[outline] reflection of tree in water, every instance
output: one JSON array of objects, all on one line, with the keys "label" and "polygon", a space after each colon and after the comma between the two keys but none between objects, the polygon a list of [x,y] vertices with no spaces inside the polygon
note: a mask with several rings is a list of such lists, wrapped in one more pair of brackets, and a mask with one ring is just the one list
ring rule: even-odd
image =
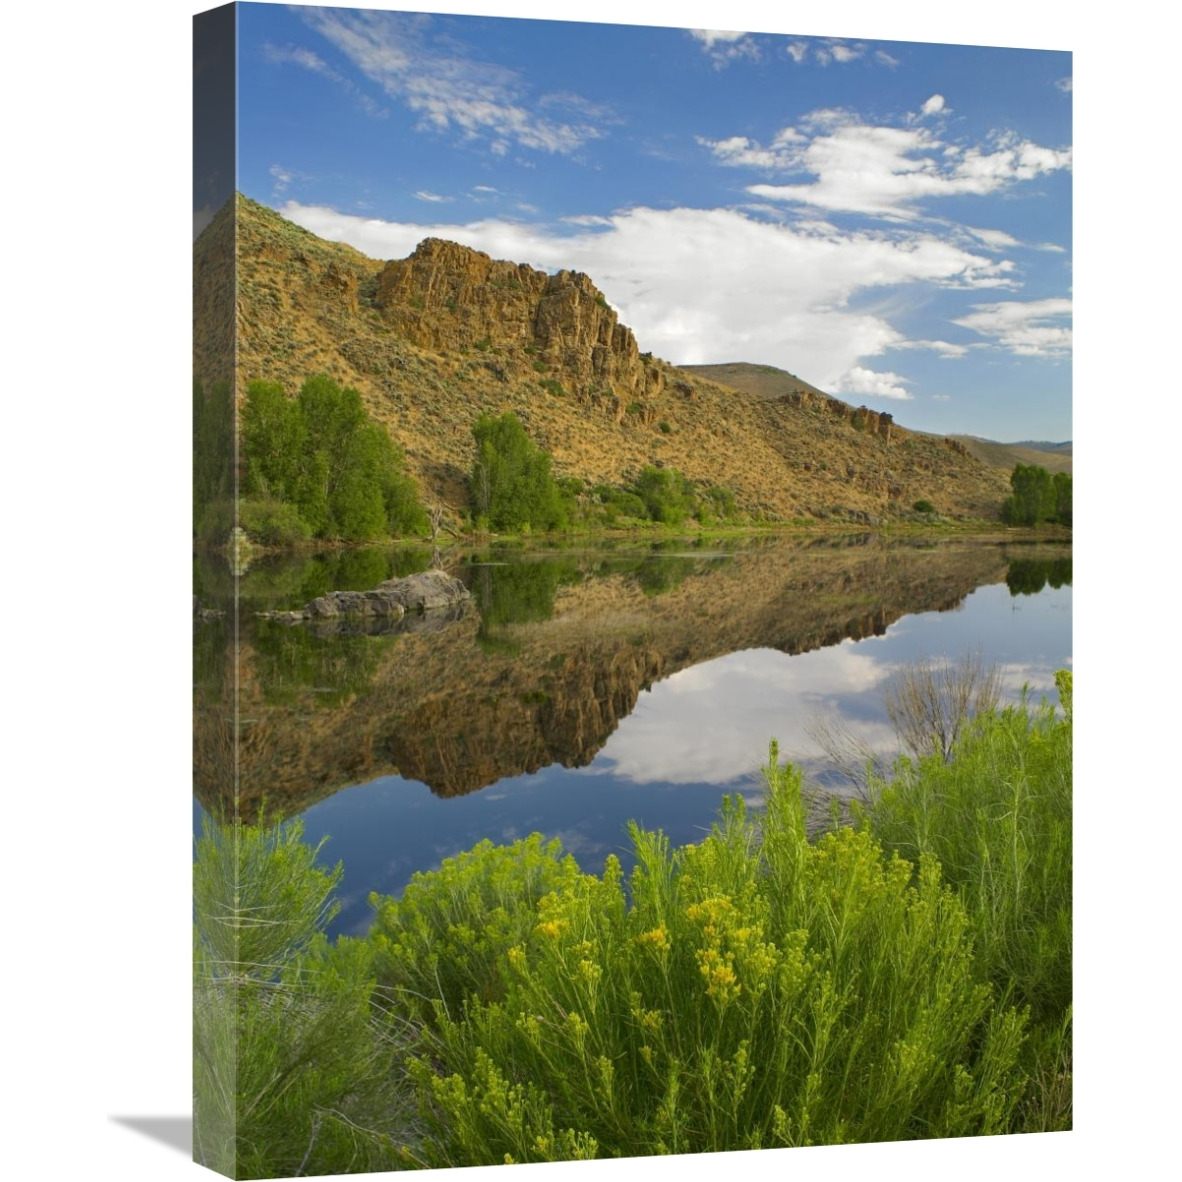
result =
[{"label": "reflection of tree in water", "polygon": [[[371,546],[351,548],[335,552],[320,551],[298,556],[288,554],[259,556],[239,580],[239,595],[244,612],[249,616],[255,611],[298,607],[333,590],[370,590],[387,579],[426,571],[430,565],[430,552],[420,547]],[[233,600],[233,575],[221,554],[207,553],[194,557],[194,591],[203,606],[225,607]]]},{"label": "reflection of tree in water", "polygon": [[229,657],[228,641],[232,624],[230,617],[226,616],[220,619],[195,622],[193,634],[193,679],[195,698],[207,704],[220,700]]},{"label": "reflection of tree in water", "polygon": [[382,653],[395,637],[341,633],[320,637],[308,629],[268,620],[255,622],[252,639],[256,672],[264,700],[269,704],[291,704],[309,690],[316,692],[318,704],[333,707],[368,690]]},{"label": "reflection of tree in water", "polygon": [[463,577],[477,605],[481,619],[476,639],[484,651],[513,655],[519,648],[514,640],[501,631],[505,626],[541,622],[552,618],[556,593],[560,586],[579,584],[583,576],[574,558],[536,562],[517,562],[489,565],[477,560],[464,570]]},{"label": "reflection of tree in water", "polygon": [[1012,597],[1037,594],[1049,585],[1053,590],[1072,583],[1072,557],[1050,559],[1012,559],[1009,563],[1006,576],[1006,583]]}]

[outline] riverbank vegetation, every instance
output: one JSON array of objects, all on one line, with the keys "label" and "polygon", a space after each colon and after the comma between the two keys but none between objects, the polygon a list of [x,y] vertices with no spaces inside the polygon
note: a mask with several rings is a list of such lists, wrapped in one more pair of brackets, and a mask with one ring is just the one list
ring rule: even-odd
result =
[{"label": "riverbank vegetation", "polygon": [[595,875],[537,835],[505,847],[486,842],[414,879],[399,899],[372,899],[377,914],[369,938],[327,943],[321,934],[336,880],[299,841],[299,827],[211,829],[199,846],[196,866],[197,1146],[207,1163],[244,1177],[429,1165],[458,1165],[1034,1131],[1071,1127],[1071,677],[1057,675],[1061,708],[1023,704],[979,713],[944,752],[900,760],[888,776],[872,777],[866,801],[849,823],[809,840],[798,772],[770,752],[762,810],[729,800],[709,837],[675,850],[662,835],[631,827],[636,867],[626,880],[614,857]]},{"label": "riverbank vegetation", "polygon": [[1068,473],[1058,472],[1053,475],[1046,469],[1036,465],[1016,464],[1011,477],[1012,494],[1003,501],[1001,513],[1003,521],[1010,525],[1035,526],[1046,523],[1072,527],[1072,477]]},{"label": "riverbank vegetation", "polygon": [[[297,546],[310,540],[359,541],[426,535],[430,526],[414,480],[405,473],[402,453],[386,429],[368,417],[358,391],[319,374],[306,380],[294,398],[278,382],[254,381],[248,385],[241,412],[237,525],[256,543],[272,548]],[[223,382],[206,397],[198,387],[194,393],[194,484],[195,532],[205,543],[224,544],[236,522],[233,490],[232,417],[228,388]]]}]

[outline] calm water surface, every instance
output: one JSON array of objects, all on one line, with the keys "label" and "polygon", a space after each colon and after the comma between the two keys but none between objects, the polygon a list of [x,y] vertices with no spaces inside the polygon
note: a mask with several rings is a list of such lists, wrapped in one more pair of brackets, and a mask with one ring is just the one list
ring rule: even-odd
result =
[{"label": "calm water surface", "polygon": [[[826,541],[767,540],[709,550],[687,544],[535,553],[497,548],[465,555],[451,567],[474,593],[467,610],[374,634],[281,626],[252,618],[261,608],[297,606],[328,589],[364,588],[427,564],[422,551],[366,550],[255,566],[239,583],[242,642],[238,653],[239,791],[243,807],[302,816],[307,840],[328,836],[322,860],[343,862],[342,907],[333,932],[364,933],[370,921],[369,892],[398,893],[411,876],[487,838],[503,843],[536,831],[559,839],[585,870],[597,871],[612,851],[628,865],[627,821],[664,830],[675,844],[697,840],[708,830],[724,794],[739,793],[758,808],[769,741],[826,786],[840,792],[808,730],[817,715],[835,715],[885,757],[897,746],[884,709],[883,686],[897,668],[918,658],[978,652],[1000,668],[1006,696],[1055,699],[1053,673],[1072,664],[1070,547],[894,543],[863,536]],[[232,800],[232,649],[226,621],[195,625],[195,818]],[[201,565],[194,578],[203,605],[217,605],[233,590],[228,573]]]}]

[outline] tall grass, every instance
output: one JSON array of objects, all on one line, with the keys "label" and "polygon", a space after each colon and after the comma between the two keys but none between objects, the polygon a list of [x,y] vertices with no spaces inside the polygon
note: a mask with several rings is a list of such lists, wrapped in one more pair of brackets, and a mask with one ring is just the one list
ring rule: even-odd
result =
[{"label": "tall grass", "polygon": [[322,931],[338,908],[333,898],[342,870],[325,871],[314,865],[318,850],[302,842],[300,824],[267,826],[219,825],[205,822],[194,868],[194,1144],[196,1161],[233,1178],[257,1178],[385,1169],[398,1165],[395,1143],[406,1138],[410,1115],[397,1025],[372,1010],[372,953],[367,941],[341,939],[330,946]]},{"label": "tall grass", "polygon": [[979,974],[1002,1000],[1029,1009],[1032,1031],[1023,1061],[1034,1080],[1022,1126],[1050,1130],[1071,1127],[1072,929],[1072,674],[1063,670],[1055,676],[1063,713],[1046,704],[1034,709],[1026,703],[977,718],[959,738],[948,761],[938,753],[918,761],[900,760],[890,781],[871,775],[868,803],[860,822],[890,853],[910,860],[935,857],[970,918]]}]

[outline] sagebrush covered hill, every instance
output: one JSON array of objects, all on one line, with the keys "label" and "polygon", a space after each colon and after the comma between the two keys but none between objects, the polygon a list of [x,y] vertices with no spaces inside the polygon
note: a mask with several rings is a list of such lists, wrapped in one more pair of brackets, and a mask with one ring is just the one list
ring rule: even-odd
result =
[{"label": "sagebrush covered hill", "polygon": [[[239,400],[252,379],[280,380],[294,394],[305,377],[322,372],[360,391],[367,409],[398,441],[425,497],[461,514],[468,506],[467,476],[473,460],[472,425],[481,413],[515,412],[534,439],[552,454],[556,475],[616,486],[633,480],[646,464],[676,468],[697,485],[729,487],[742,513],[757,520],[836,519],[868,524],[910,515],[915,501],[929,501],[943,516],[995,520],[1008,489],[1007,473],[978,460],[959,440],[909,432],[888,415],[850,406],[783,372],[755,366],[765,379],[748,391],[724,384],[734,366],[679,368],[644,352],[589,276],[568,270],[550,274],[439,239],[425,239],[406,260],[376,261],[345,245],[325,241],[240,195],[225,207],[195,243],[195,359],[202,382],[233,378]],[[230,348],[226,326],[201,311],[214,305],[212,286],[224,283],[236,262],[237,349]]]}]

